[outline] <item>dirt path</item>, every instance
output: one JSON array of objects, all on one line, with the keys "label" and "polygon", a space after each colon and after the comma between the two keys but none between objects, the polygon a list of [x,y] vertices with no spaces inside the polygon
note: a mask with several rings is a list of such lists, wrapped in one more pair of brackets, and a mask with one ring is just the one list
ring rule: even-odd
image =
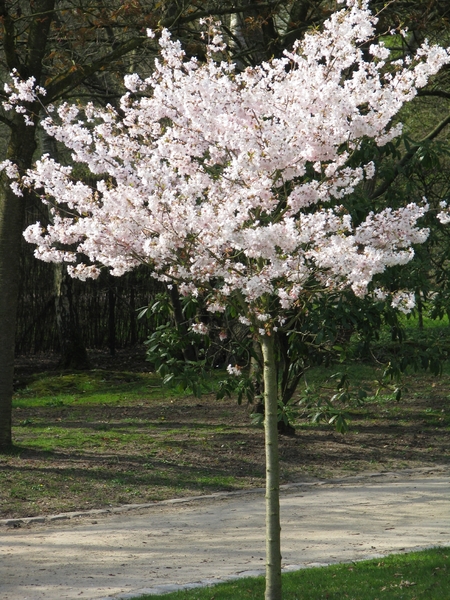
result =
[{"label": "dirt path", "polygon": [[[4,600],[41,600],[126,598],[141,593],[171,591],[183,584],[222,579],[262,572],[264,565],[264,492],[253,492],[212,497],[188,502],[160,503],[149,508],[110,515],[85,516],[66,521],[0,528],[0,597]],[[283,567],[292,568],[343,561],[356,560],[435,545],[450,546],[450,470],[438,469],[369,475],[332,481],[289,486],[281,494]]]}]

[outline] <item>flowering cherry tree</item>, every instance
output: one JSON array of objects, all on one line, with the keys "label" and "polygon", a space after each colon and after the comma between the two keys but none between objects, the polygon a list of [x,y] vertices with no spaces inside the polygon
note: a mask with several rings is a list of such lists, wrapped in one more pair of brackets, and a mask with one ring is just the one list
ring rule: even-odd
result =
[{"label": "flowering cherry tree", "polygon": [[[426,240],[427,232],[416,224],[427,209],[426,202],[369,214],[354,224],[345,201],[359,183],[376,176],[373,163],[353,165],[352,159],[365,139],[382,146],[400,134],[402,127],[391,122],[400,109],[450,57],[446,50],[425,44],[410,61],[388,61],[390,52],[383,44],[370,45],[375,20],[364,1],[348,0],[346,7],[332,15],[321,32],[308,34],[280,59],[238,72],[227,59],[225,43],[211,22],[208,61],[187,60],[179,42],[172,41],[167,30],[160,34],[161,56],[151,77],[143,81],[136,74],[125,77],[129,92],[122,98],[120,109],[63,105],[43,123],[47,131],[71,150],[74,161],[85,164],[96,177],[95,188],[73,177],[72,169],[45,156],[22,179],[10,163],[5,163],[17,194],[23,185],[33,187],[51,207],[52,223],[44,228],[39,222],[26,229],[25,239],[36,245],[36,256],[45,261],[66,261],[73,277],[97,277],[102,266],[119,276],[142,263],[151,264],[155,278],[178,285],[182,294],[205,295],[210,311],[221,313],[231,301],[238,307],[241,321],[250,326],[263,351],[264,377],[267,486],[267,555],[266,600],[281,599],[281,570],[277,432],[277,384],[274,339],[287,311],[297,308],[305,291],[339,290],[349,285],[358,296],[368,293],[370,281],[388,267],[407,263],[414,255],[412,246]],[[392,300],[405,311],[412,300],[406,293]],[[10,101],[12,110],[20,95],[21,83],[16,80]],[[206,325],[198,322],[194,330],[205,333]],[[41,93],[25,82],[30,95]]]}]

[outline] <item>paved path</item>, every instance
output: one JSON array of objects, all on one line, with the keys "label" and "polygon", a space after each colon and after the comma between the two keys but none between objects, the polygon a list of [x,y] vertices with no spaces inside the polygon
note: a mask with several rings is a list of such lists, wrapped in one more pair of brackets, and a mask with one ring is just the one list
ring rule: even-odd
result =
[{"label": "paved path", "polygon": [[[213,581],[262,572],[264,565],[264,493],[260,491],[231,495],[219,495],[198,500],[160,503],[147,508],[110,515],[91,515],[64,521],[0,528],[0,599],[5,600],[42,600],[127,598],[142,593],[169,591],[183,584]],[[318,564],[356,560],[435,545],[450,546],[450,474],[448,470],[391,473],[291,486],[283,490],[281,503],[283,566],[289,569]]]}]

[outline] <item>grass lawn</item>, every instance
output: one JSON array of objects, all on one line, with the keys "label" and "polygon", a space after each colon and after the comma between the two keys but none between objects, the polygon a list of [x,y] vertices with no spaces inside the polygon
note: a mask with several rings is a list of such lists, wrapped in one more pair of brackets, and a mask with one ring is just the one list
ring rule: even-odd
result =
[{"label": "grass lawn", "polygon": [[[364,561],[351,564],[342,564],[319,568],[314,568],[283,574],[283,600],[448,600],[450,596],[450,548],[444,548],[399,555],[392,555],[379,560]],[[138,600],[228,600],[260,600],[264,595],[264,578],[247,578],[206,588],[200,588],[161,595],[140,596]]]},{"label": "grass lawn", "polygon": [[[198,399],[163,387],[156,375],[140,371],[140,365],[124,372],[118,364],[79,373],[48,371],[19,375],[14,398],[13,419],[14,450],[0,456],[0,518],[19,517],[154,501],[170,498],[264,486],[264,431],[251,423],[249,406],[238,406],[234,399],[217,400],[213,394]],[[350,366],[351,378],[368,389],[369,395],[363,404],[349,407],[350,431],[343,436],[325,424],[312,424],[305,414],[298,415],[295,437],[280,436],[281,483],[356,474],[362,472],[449,465],[450,416],[449,412],[450,374],[436,377],[423,372],[406,377],[406,391],[397,403],[389,393],[374,397],[376,370],[371,365]],[[336,368],[308,372],[308,385],[325,384],[331,394],[336,380],[327,380]]]}]

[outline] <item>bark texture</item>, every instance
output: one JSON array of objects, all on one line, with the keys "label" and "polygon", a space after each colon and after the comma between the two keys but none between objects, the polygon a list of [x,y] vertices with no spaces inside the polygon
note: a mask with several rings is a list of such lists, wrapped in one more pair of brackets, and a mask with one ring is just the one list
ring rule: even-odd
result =
[{"label": "bark texture", "polygon": [[277,379],[277,369],[274,346],[274,337],[266,335],[260,337],[264,363],[263,369],[264,385],[265,418],[264,422],[265,430],[266,470],[266,583],[265,600],[281,600],[281,539],[279,489],[279,463],[277,417],[278,400]]},{"label": "bark texture", "polygon": [[[11,426],[14,361],[15,331],[20,275],[20,252],[25,212],[25,198],[19,198],[12,193],[6,176],[3,172],[0,178],[0,452],[12,445]],[[51,21],[53,15],[55,0],[35,0],[34,8],[40,17],[32,21],[28,29],[27,42],[27,53],[21,55],[22,40],[17,34],[10,10],[11,5],[4,1],[0,0],[0,19],[3,37],[2,41],[4,66],[10,70],[16,69],[21,77],[26,78],[33,74],[40,83],[43,59]],[[11,132],[6,157],[17,165],[21,173],[31,167],[36,144],[36,136],[35,127],[26,126],[22,115],[13,112],[7,121]],[[35,123],[40,108],[36,105],[28,104],[27,107]]]},{"label": "bark texture", "polygon": [[[25,210],[25,200],[14,195],[11,190],[6,177],[3,173],[0,180],[0,333],[0,451],[7,449],[12,445],[11,428],[15,335],[15,329],[20,276],[20,253]],[[20,167],[30,167],[35,146],[33,128],[28,128],[18,120],[11,134],[8,151],[9,156],[20,157]]]}]

